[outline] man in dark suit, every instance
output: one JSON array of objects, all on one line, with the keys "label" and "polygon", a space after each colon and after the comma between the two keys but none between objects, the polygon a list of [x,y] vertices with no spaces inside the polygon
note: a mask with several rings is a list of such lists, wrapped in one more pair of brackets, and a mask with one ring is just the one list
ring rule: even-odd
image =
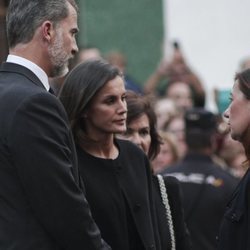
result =
[{"label": "man in dark suit", "polygon": [[93,220],[84,193],[79,176],[74,145],[68,123],[67,116],[60,102],[49,91],[48,77],[62,76],[68,71],[68,61],[78,49],[75,40],[75,35],[78,30],[77,23],[77,7],[74,0],[11,0],[7,16],[7,29],[10,52],[6,62],[1,65],[0,72],[0,208],[0,249],[35,250],[49,250],[66,249],[73,250],[110,249],[101,238],[99,230]]}]

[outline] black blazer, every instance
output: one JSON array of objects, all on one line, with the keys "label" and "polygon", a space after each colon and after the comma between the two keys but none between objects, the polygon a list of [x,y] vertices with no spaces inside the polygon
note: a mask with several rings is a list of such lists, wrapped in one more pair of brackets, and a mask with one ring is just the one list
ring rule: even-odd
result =
[{"label": "black blazer", "polygon": [[80,186],[75,150],[65,111],[56,97],[46,91],[39,79],[27,68],[13,63],[3,63],[0,69],[0,198],[0,249],[47,250],[67,249],[71,250],[84,249],[106,249],[101,240],[99,231],[93,222],[87,202]]},{"label": "black blazer", "polygon": [[219,245],[218,250],[250,250],[250,173],[248,169],[245,175],[238,185],[227,206],[222,222],[220,230],[219,241]]}]

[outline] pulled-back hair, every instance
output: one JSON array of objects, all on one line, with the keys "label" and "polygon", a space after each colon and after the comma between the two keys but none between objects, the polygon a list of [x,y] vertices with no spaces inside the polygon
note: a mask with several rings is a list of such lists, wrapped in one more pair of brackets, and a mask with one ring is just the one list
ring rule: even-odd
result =
[{"label": "pulled-back hair", "polygon": [[123,77],[122,73],[120,72],[118,68],[110,64],[104,60],[89,60],[78,65],[71,71],[67,77],[59,94],[59,98],[63,105],[68,115],[71,127],[75,141],[79,144],[82,139],[86,139],[86,135],[85,126],[84,122],[83,115],[92,99],[105,84],[112,80],[117,76]]},{"label": "pulled-back hair", "polygon": [[68,7],[68,3],[72,5],[76,10],[78,9],[76,4],[74,0],[11,0],[8,8],[6,20],[7,30],[7,34],[9,46],[11,48],[15,47],[18,43],[27,43],[32,39],[37,28],[46,20],[51,21],[55,25],[60,21],[67,17],[69,12]]}]

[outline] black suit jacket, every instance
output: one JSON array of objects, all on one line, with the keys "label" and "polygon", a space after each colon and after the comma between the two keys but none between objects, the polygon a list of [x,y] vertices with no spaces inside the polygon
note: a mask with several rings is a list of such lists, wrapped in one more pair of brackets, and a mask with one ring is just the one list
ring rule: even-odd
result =
[{"label": "black suit jacket", "polygon": [[219,241],[219,245],[218,249],[221,250],[227,249],[225,250],[249,250],[250,248],[250,187],[250,170],[248,169],[245,175],[242,179],[237,187],[227,205],[225,213],[223,217],[220,230]]},{"label": "black suit jacket", "polygon": [[0,69],[0,249],[45,250],[68,249],[72,250],[83,249],[107,249],[101,239],[99,231],[90,214],[89,207],[82,190],[80,184],[75,150],[65,111],[56,97],[46,91],[39,79],[27,68],[13,63],[3,63]]}]

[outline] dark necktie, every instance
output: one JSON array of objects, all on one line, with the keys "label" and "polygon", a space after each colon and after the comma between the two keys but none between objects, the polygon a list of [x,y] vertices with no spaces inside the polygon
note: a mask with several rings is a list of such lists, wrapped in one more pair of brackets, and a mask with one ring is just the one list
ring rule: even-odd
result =
[{"label": "dark necktie", "polygon": [[48,92],[54,95],[55,95],[55,93],[51,87],[50,87]]}]

